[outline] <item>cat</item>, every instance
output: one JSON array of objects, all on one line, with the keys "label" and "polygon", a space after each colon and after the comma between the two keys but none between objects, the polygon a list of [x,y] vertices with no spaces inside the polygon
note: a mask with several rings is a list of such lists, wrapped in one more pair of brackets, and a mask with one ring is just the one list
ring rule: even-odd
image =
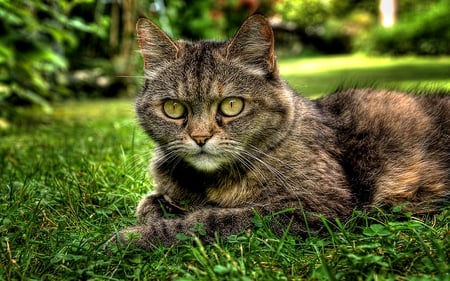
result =
[{"label": "cat", "polygon": [[203,231],[199,238],[206,242],[256,228],[253,219],[256,215],[273,217],[270,224],[274,232],[281,234],[289,225],[289,231],[295,235],[306,235],[320,230],[323,226],[322,218],[347,220],[355,208],[366,209],[381,206],[394,206],[407,202],[406,208],[415,212],[430,212],[448,204],[450,196],[450,97],[447,93],[432,95],[413,95],[395,91],[368,89],[346,89],[317,100],[309,100],[296,93],[280,78],[274,51],[274,36],[270,25],[263,15],[253,15],[246,20],[234,36],[226,42],[202,41],[195,43],[173,40],[153,23],[141,18],[137,24],[137,35],[144,62],[145,83],[135,105],[138,119],[144,130],[156,144],[150,170],[155,183],[154,193],[144,198],[137,207],[138,225],[122,230],[109,241],[118,245],[130,243],[149,251],[159,246],[169,246],[178,243],[177,234],[191,235],[199,225]]}]

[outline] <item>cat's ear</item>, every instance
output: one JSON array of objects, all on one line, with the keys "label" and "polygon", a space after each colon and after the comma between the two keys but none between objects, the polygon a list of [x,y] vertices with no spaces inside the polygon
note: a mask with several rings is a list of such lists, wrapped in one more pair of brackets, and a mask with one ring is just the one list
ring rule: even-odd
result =
[{"label": "cat's ear", "polygon": [[243,23],[238,31],[228,44],[227,49],[227,59],[235,59],[251,67],[256,67],[256,70],[262,71],[265,74],[272,74],[277,71],[275,54],[274,51],[274,38],[272,29],[268,21],[261,15],[252,15]]},{"label": "cat's ear", "polygon": [[136,27],[137,31],[137,36],[144,62],[144,69],[149,70],[156,69],[163,65],[176,59],[178,55],[179,48],[175,42],[163,31],[156,25],[147,19],[142,18],[138,20]]}]

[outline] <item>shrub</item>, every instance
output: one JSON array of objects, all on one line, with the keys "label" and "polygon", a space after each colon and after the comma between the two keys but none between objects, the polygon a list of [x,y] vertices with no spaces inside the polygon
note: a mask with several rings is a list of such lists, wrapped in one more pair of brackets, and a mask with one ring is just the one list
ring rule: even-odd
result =
[{"label": "shrub", "polygon": [[69,17],[70,12],[76,5],[92,2],[88,0],[74,1],[34,1],[19,0],[17,1],[0,1],[0,31],[2,38],[0,45],[0,112],[5,113],[11,104],[27,104],[32,103],[41,105],[45,109],[50,109],[47,101],[70,95],[69,90],[65,87],[66,81],[66,72],[69,66],[68,60],[65,55],[66,51],[77,46],[78,42],[77,37],[80,32],[100,33],[104,30],[95,24],[87,24],[81,17]]},{"label": "shrub", "polygon": [[424,11],[419,13],[416,11],[404,16],[396,25],[390,28],[384,28],[378,27],[374,29],[366,36],[357,39],[355,44],[357,48],[366,52],[378,54],[405,55],[403,54],[433,55],[441,55],[450,54],[450,46],[448,43],[450,40],[450,17],[448,17],[448,8],[450,5],[450,0],[441,0]]},{"label": "shrub", "polygon": [[[340,1],[334,0],[330,1],[310,0],[286,1],[278,1],[275,8],[284,21],[295,25],[295,28],[291,28],[292,38],[298,38],[301,43],[307,49],[311,47],[320,53],[329,54],[344,53],[348,53],[352,50],[351,39],[363,29],[367,29],[368,25],[373,25],[372,14],[374,4],[365,0],[360,3],[354,3],[348,0],[344,1]],[[293,45],[295,42],[287,42],[287,45]]]}]

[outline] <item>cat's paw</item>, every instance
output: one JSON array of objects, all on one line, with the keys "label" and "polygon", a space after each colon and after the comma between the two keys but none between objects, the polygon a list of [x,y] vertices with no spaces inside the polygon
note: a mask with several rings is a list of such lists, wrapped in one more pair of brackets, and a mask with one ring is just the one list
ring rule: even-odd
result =
[{"label": "cat's paw", "polygon": [[131,247],[136,247],[141,248],[147,251],[151,251],[153,247],[145,237],[143,230],[141,226],[137,226],[129,228],[120,231],[113,236],[105,243],[104,248],[105,252],[109,255],[116,253],[121,249],[125,249]]}]

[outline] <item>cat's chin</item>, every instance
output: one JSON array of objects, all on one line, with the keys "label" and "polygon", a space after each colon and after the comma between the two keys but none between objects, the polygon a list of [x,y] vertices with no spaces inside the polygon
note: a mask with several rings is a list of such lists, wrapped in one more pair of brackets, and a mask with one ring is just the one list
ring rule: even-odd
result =
[{"label": "cat's chin", "polygon": [[186,160],[191,166],[200,171],[205,172],[214,172],[218,170],[222,167],[224,163],[224,159],[210,154],[203,153],[187,158]]}]

